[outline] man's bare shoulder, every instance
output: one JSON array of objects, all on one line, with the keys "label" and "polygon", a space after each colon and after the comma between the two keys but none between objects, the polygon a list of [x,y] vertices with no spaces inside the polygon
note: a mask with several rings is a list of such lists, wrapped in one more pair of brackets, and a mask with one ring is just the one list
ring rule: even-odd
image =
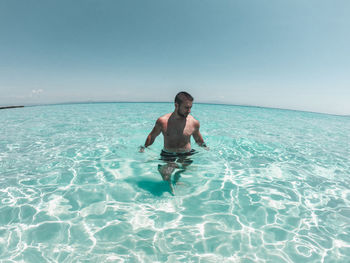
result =
[{"label": "man's bare shoulder", "polygon": [[196,119],[191,115],[190,116],[189,114],[188,119],[192,122],[193,126],[198,127],[200,125],[198,120]]},{"label": "man's bare shoulder", "polygon": [[167,113],[169,114],[166,114],[162,116],[161,116],[157,119],[157,123],[162,124],[168,121],[172,113]]}]

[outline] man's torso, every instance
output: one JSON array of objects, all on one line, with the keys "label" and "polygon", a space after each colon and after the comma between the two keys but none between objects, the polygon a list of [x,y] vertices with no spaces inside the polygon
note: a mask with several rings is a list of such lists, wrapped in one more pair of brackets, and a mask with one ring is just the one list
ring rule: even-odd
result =
[{"label": "man's torso", "polygon": [[190,141],[191,136],[195,130],[195,126],[196,120],[189,114],[186,119],[181,119],[179,120],[175,119],[173,113],[169,113],[159,118],[161,119],[162,132],[164,139],[164,149],[170,152],[186,152],[191,150],[191,146]]}]

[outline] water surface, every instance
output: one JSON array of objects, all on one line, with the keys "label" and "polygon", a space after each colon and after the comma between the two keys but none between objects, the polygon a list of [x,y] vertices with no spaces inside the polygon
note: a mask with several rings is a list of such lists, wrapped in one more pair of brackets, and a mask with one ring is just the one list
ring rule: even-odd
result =
[{"label": "water surface", "polygon": [[138,146],[143,144],[158,117],[173,110],[172,103],[105,103],[40,106],[0,111],[0,261],[51,262],[298,262],[346,262],[350,257],[350,147],[349,142],[350,118],[313,113],[261,108],[217,105],[194,104],[191,114],[201,122],[201,132],[211,151],[206,151],[193,144],[198,153],[192,157],[193,162],[182,175],[179,185],[175,186],[175,197],[170,194],[168,185],[162,180],[157,170],[163,139],[161,134],[144,154],[138,152]]}]

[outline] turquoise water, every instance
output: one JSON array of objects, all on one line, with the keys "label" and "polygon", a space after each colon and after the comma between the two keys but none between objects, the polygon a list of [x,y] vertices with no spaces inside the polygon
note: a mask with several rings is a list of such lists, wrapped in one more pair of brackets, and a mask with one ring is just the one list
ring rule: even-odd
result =
[{"label": "turquoise water", "polygon": [[193,162],[182,175],[173,197],[157,170],[163,139],[161,134],[152,146],[143,153],[138,153],[138,146],[143,144],[158,117],[173,110],[173,103],[105,103],[40,106],[0,111],[0,261],[51,262],[348,262],[350,257],[350,147],[349,142],[350,118],[312,113],[260,108],[216,105],[194,104],[192,115],[201,121],[201,132],[211,151],[206,151],[193,144],[198,153],[192,157]]}]

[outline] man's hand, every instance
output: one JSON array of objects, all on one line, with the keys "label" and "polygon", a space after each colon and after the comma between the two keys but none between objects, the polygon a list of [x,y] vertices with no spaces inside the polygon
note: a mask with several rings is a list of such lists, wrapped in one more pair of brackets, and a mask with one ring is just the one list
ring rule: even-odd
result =
[{"label": "man's hand", "polygon": [[139,152],[142,153],[144,152],[145,148],[144,146],[140,146],[139,148]]},{"label": "man's hand", "polygon": [[206,150],[209,151],[210,148],[206,145],[207,144],[203,142],[200,146]]}]

